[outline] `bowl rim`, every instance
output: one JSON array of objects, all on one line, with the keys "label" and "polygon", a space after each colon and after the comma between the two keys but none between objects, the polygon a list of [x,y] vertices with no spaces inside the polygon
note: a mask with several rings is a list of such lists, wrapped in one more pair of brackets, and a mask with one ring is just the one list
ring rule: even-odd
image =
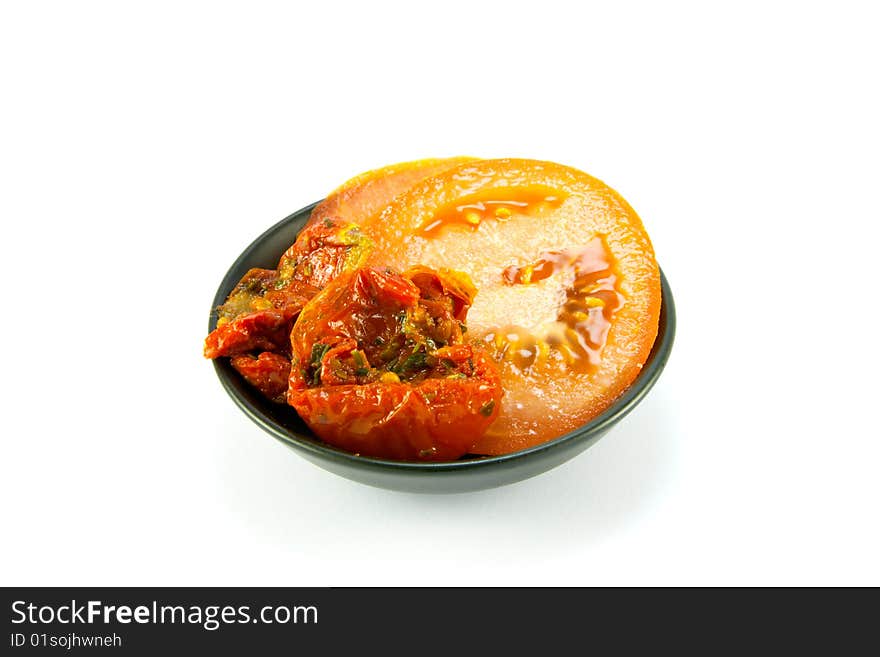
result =
[{"label": "bowl rim", "polygon": [[[661,308],[657,338],[648,357],[647,363],[630,386],[601,413],[587,423],[550,441],[511,453],[494,456],[479,456],[455,461],[435,462],[401,461],[363,456],[322,443],[317,437],[302,436],[297,432],[282,425],[262,412],[255,404],[240,395],[233,384],[229,370],[223,368],[217,358],[213,360],[214,369],[224,389],[244,413],[256,424],[272,436],[288,446],[319,458],[328,459],[355,467],[397,472],[457,472],[503,466],[538,454],[557,451],[594,436],[600,436],[634,409],[657,381],[668,360],[674,340],[676,327],[676,313],[672,292],[664,273],[658,264],[661,281]],[[319,200],[292,213],[263,232],[246,248],[230,267],[216,291],[209,315],[209,333],[216,327],[215,309],[223,303],[231,290],[240,279],[240,274],[235,274],[263,243],[276,232],[304,216],[308,216]]]}]

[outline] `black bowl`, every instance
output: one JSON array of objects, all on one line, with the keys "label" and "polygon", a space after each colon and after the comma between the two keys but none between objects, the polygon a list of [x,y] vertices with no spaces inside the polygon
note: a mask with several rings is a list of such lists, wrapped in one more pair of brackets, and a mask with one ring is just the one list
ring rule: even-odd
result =
[{"label": "black bowl", "polygon": [[[315,464],[338,475],[369,485],[395,490],[425,493],[458,493],[492,488],[522,480],[544,472],[572,458],[592,445],[635,407],[656,382],[669,356],[674,339],[675,313],[671,290],[661,270],[662,302],[658,336],[648,360],[632,386],[604,412],[585,425],[545,444],[503,456],[466,458],[452,462],[430,463],[393,461],[360,456],[332,447],[314,436],[293,408],[269,402],[248,385],[224,357],[214,360],[214,367],[224,388],[246,415],[265,431]],[[222,304],[234,286],[248,270],[255,267],[274,268],[283,252],[287,249],[310,216],[314,203],[288,216],[261,235],[237,259],[225,276],[214,298],[212,309]],[[216,317],[212,311],[208,331],[215,329]]]}]

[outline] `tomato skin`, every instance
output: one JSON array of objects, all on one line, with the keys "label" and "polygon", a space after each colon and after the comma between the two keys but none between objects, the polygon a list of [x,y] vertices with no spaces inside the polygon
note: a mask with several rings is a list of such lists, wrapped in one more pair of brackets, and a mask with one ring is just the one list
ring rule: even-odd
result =
[{"label": "tomato skin", "polygon": [[290,371],[290,360],[281,354],[270,352],[262,352],[256,357],[249,355],[242,355],[231,358],[230,363],[234,369],[240,373],[245,380],[267,398],[278,403],[286,403],[287,390]]},{"label": "tomato skin", "polygon": [[481,352],[462,344],[475,364],[475,376],[464,379],[427,379],[416,384],[376,382],[364,385],[321,386],[316,388],[292,389],[288,392],[288,401],[321,439],[332,445],[361,455],[398,460],[443,461],[453,460],[466,454],[496,418],[500,408],[501,394],[500,378],[494,364]]}]

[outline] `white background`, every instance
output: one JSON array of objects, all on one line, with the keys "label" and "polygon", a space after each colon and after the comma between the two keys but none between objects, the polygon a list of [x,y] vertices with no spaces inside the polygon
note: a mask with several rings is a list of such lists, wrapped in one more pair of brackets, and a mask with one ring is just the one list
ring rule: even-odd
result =
[{"label": "white background", "polygon": [[[239,3],[4,3],[0,15],[0,212],[2,219],[2,424],[0,581],[6,585],[538,585],[880,584],[878,514],[878,189],[878,24],[867,3],[558,3],[524,3]],[[599,444],[562,467],[526,482],[476,494],[425,497],[368,488],[320,470],[263,433],[232,405],[201,352],[211,299],[229,264],[264,229],[363,170],[407,159],[461,154],[545,158],[587,170],[620,191],[642,216],[677,299],[680,329],[669,366],[648,399]]]}]

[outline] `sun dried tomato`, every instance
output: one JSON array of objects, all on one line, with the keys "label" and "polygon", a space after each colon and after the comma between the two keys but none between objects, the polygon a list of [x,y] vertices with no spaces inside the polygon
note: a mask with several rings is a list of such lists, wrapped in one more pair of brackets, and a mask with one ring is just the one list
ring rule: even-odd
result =
[{"label": "sun dried tomato", "polygon": [[263,352],[256,356],[248,354],[233,357],[230,362],[233,367],[241,374],[246,381],[270,400],[280,403],[285,403],[291,366],[289,358],[277,353],[269,352]]},{"label": "sun dried tomato", "polygon": [[417,266],[401,275],[381,268],[367,268],[339,278],[304,308],[291,334],[292,362],[288,400],[318,436],[331,444],[364,455],[407,460],[449,460],[465,455],[496,417],[501,397],[500,379],[494,364],[480,349],[463,343],[464,321],[475,291],[466,276]]},{"label": "sun dried tomato", "polygon": [[239,355],[257,350],[289,353],[289,335],[294,321],[302,308],[327,282],[346,269],[353,269],[365,255],[369,242],[359,234],[356,226],[325,219],[308,225],[281,259],[278,270],[251,269],[235,287],[224,304],[217,309],[218,319],[217,328],[206,338],[204,354],[209,358]]}]

